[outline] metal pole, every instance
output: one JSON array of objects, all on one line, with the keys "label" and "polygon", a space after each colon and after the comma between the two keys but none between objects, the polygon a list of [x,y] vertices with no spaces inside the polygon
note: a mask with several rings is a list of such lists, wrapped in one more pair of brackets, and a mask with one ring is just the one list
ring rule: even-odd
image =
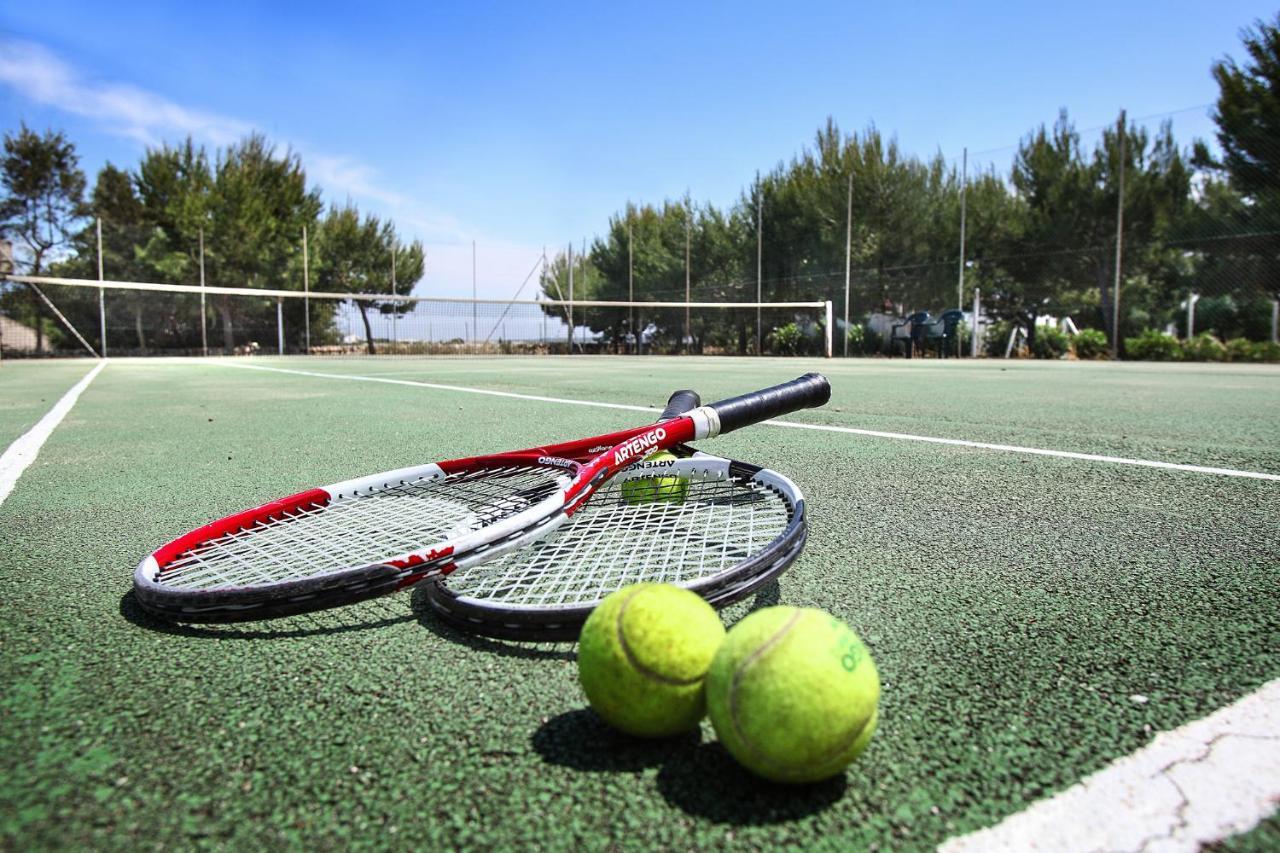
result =
[{"label": "metal pole", "polygon": [[980,298],[980,288],[975,286],[974,290],[973,305],[973,329],[971,335],[971,357],[977,358],[979,350],[979,341],[981,325],[980,320],[981,303]]},{"label": "metal pole", "polygon": [[309,253],[307,228],[304,224],[302,231],[304,256],[304,339],[305,351],[309,355],[311,351],[309,314]]},{"label": "metal pole", "polygon": [[1115,263],[1113,292],[1112,345],[1112,358],[1118,358],[1120,350],[1120,314],[1119,307],[1121,276],[1125,162],[1125,133],[1126,112],[1122,109],[1119,120],[1119,174]]},{"label": "metal pole", "polygon": [[283,313],[283,297],[277,297],[277,325],[278,355],[284,355],[284,336]]},{"label": "metal pole", "polygon": [[[391,290],[393,297],[396,296],[396,255],[397,249],[395,241],[393,240],[391,256]],[[397,332],[397,321],[400,304],[398,301],[393,301],[392,324],[392,342],[394,351],[398,341]]]},{"label": "metal pole", "polygon": [[567,261],[568,265],[568,287],[569,293],[568,316],[568,354],[571,355],[573,350],[573,293],[574,285],[572,244],[571,241],[568,245]]},{"label": "metal pole", "polygon": [[472,331],[471,335],[474,346],[478,326],[477,303],[474,301],[477,297],[477,270],[476,247],[476,243],[473,239],[473,319],[471,327]]},{"label": "metal pole", "polygon": [[[587,270],[585,262],[586,254],[586,240],[584,236],[582,243],[582,250],[580,253],[580,262],[584,262],[583,281],[583,286],[586,287],[587,283]],[[580,347],[585,345],[588,331],[587,310],[589,309],[584,308],[583,313],[583,334],[582,332]],[[590,292],[587,297],[590,298]]]},{"label": "metal pole", "polygon": [[757,318],[756,355],[762,355],[762,319],[760,303],[762,302],[762,191],[758,171],[756,177],[757,201],[757,305],[756,311]]},{"label": "metal pole", "polygon": [[827,300],[825,303],[824,313],[826,326],[824,345],[824,354],[827,359],[833,357],[833,340],[832,336],[833,316],[833,305],[831,300]]},{"label": "metal pole", "polygon": [[1280,299],[1272,300],[1271,335],[1271,341],[1274,343],[1280,343]]},{"label": "metal pole", "polygon": [[843,345],[843,356],[848,357],[849,334],[850,330],[849,320],[850,314],[849,310],[851,273],[852,204],[853,176],[852,168],[848,179],[847,202],[846,255],[845,284],[844,291],[844,322]]},{"label": "metal pole", "polygon": [[687,351],[691,341],[691,325],[689,304],[691,292],[690,248],[691,244],[691,223],[690,212],[686,204],[686,245],[685,270],[686,274],[685,303],[684,346],[681,348]]},{"label": "metal pole", "polygon": [[[107,358],[107,344],[105,310],[105,288],[99,287],[100,345],[101,358]],[[98,278],[100,282],[104,280],[104,267],[102,241],[102,223],[100,215],[96,220],[97,246]]]},{"label": "metal pole", "polygon": [[[966,261],[965,254],[967,201],[966,197],[967,183],[967,146],[963,149],[962,166],[962,180],[960,194],[960,239],[958,285],[958,308],[962,310],[964,306],[964,292]],[[962,345],[959,334],[957,334],[957,357],[961,354]]]},{"label": "metal pole", "polygon": [[1189,340],[1194,337],[1195,315],[1195,306],[1199,296],[1193,291],[1189,293],[1187,300],[1187,313],[1186,338]]},{"label": "metal pole", "polygon": [[[634,274],[633,251],[633,231],[631,214],[629,208],[628,213],[628,302],[634,303]],[[629,308],[629,330],[634,341],[635,352],[639,353],[640,338],[635,328],[635,308],[633,303]]]}]

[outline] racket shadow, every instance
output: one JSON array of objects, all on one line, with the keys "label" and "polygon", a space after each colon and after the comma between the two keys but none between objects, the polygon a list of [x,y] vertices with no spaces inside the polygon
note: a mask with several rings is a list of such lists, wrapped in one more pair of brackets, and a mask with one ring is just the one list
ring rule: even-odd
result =
[{"label": "racket shadow", "polygon": [[576,660],[576,642],[521,642],[491,638],[468,632],[451,625],[435,612],[423,587],[419,586],[411,591],[411,609],[420,626],[442,640],[462,645],[475,651],[485,652],[507,657],[535,660]]},{"label": "racket shadow", "polygon": [[415,620],[415,614],[404,612],[403,605],[395,606],[396,598],[382,599],[361,606],[358,614],[351,608],[324,611],[259,622],[218,624],[196,624],[178,623],[159,618],[149,613],[138,604],[132,589],[120,598],[119,614],[132,625],[159,633],[187,637],[223,640],[261,640],[306,638],[380,629]]}]

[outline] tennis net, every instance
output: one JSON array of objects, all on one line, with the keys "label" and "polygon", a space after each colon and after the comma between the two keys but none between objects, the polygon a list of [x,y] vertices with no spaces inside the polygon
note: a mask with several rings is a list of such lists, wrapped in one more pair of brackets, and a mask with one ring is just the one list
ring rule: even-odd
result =
[{"label": "tennis net", "polygon": [[0,293],[0,346],[6,355],[245,355],[250,354],[379,355],[620,354],[832,355],[832,308],[830,302],[713,303],[707,302],[502,300],[215,287],[9,275]]}]

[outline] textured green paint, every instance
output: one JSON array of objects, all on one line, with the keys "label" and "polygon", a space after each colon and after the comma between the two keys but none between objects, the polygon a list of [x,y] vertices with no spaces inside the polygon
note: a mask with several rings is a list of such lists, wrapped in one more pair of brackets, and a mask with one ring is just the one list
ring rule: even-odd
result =
[{"label": "textured green paint", "polygon": [[[237,846],[704,847],[709,845],[922,848],[998,820],[1147,744],[1156,732],[1202,717],[1280,674],[1278,484],[799,430],[747,429],[705,447],[776,466],[800,483],[811,509],[809,548],[780,583],[726,614],[730,622],[755,604],[820,606],[854,627],[872,651],[883,679],[880,727],[868,751],[837,781],[794,790],[761,782],[733,763],[709,732],[659,745],[618,736],[585,709],[571,646],[518,646],[461,635],[439,624],[411,594],[333,612],[228,628],[174,629],[142,617],[127,596],[133,564],[151,548],[195,523],[302,487],[442,456],[456,456],[622,427],[637,417],[626,412],[239,370],[213,364],[115,361],[96,379],[0,509],[0,587],[6,610],[0,625],[0,829],[7,847]],[[819,367],[833,378],[833,403],[794,420],[1280,471],[1280,371],[1263,367],[574,358],[346,361],[256,359],[253,363],[660,406],[674,387],[694,387],[708,400]],[[26,405],[21,388],[0,384],[0,403]]]},{"label": "textured green paint", "polygon": [[57,402],[61,397],[93,368],[97,362],[88,360],[68,361],[42,361],[5,359],[0,365],[0,452],[39,421]]}]

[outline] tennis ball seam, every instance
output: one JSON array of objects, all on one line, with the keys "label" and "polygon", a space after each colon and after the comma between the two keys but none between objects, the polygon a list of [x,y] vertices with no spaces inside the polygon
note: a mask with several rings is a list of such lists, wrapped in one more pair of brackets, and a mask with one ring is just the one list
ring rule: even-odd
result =
[{"label": "tennis ball seam", "polygon": [[[753,756],[760,764],[768,767],[780,777],[795,775],[796,769],[780,765],[766,757],[756,744],[746,735],[738,716],[737,699],[739,682],[746,669],[781,641],[785,636],[805,614],[803,610],[798,610],[765,642],[744,659],[735,669],[729,692],[729,715],[739,742],[752,752]],[[815,764],[824,764],[845,752],[861,735],[875,714],[873,713],[846,739],[834,748],[823,754]]]},{"label": "tennis ball seam", "polygon": [[641,662],[633,652],[627,640],[623,625],[623,621],[627,608],[633,599],[644,590],[639,588],[629,594],[623,601],[618,610],[615,622],[619,646],[628,662],[637,673],[657,682],[673,686],[694,686],[703,680],[703,676],[687,679],[679,679],[664,675],[653,670]]}]

